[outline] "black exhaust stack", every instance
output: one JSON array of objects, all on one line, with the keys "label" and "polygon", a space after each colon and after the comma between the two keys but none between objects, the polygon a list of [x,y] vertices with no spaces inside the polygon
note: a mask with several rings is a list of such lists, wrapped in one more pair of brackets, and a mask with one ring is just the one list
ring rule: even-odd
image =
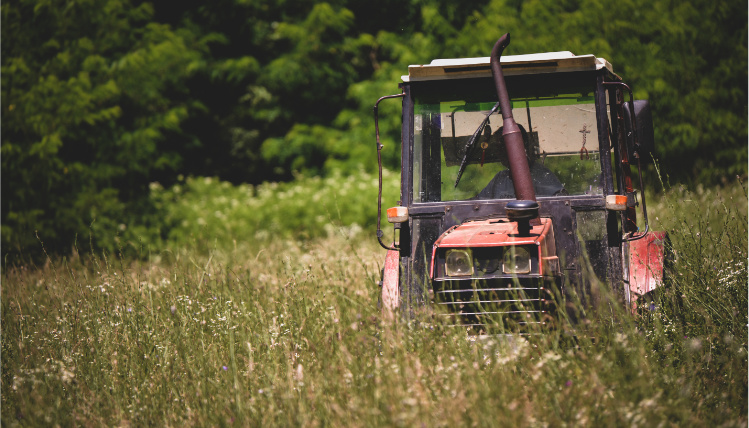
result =
[{"label": "black exhaust stack", "polygon": [[510,42],[510,34],[506,33],[496,43],[491,54],[491,67],[503,119],[503,138],[506,147],[516,198],[520,200],[536,201],[536,198],[522,136],[520,129],[514,119],[502,69],[500,63],[500,58],[503,51]]},{"label": "black exhaust stack", "polygon": [[503,51],[510,43],[510,34],[506,33],[496,42],[490,57],[492,73],[503,119],[503,139],[505,143],[511,176],[517,201],[513,201],[507,204],[506,209],[508,218],[518,222],[519,234],[527,234],[530,228],[530,221],[538,217],[538,205],[533,185],[523,139],[520,129],[514,119],[503,73],[500,62],[500,58]]}]

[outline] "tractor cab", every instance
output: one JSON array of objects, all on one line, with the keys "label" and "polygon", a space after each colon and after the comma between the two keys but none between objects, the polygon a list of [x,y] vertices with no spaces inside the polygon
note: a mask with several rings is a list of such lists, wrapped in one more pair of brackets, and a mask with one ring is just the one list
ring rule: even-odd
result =
[{"label": "tractor cab", "polygon": [[[386,242],[378,220],[378,240],[387,251],[382,284],[382,306],[387,313],[399,308],[407,315],[426,305],[438,316],[449,317],[451,323],[481,328],[489,323],[516,324],[539,322],[553,310],[554,297],[575,295],[592,304],[596,297],[590,285],[603,284],[627,306],[657,286],[662,276],[663,234],[649,231],[643,194],[634,190],[631,167],[649,159],[653,144],[652,119],[647,101],[634,101],[630,90],[604,58],[560,52],[500,57],[509,40],[508,34],[498,41],[490,57],[434,60],[430,64],[410,66],[400,85],[402,93],[381,98],[375,107],[386,98],[402,99],[401,198],[397,206],[387,209],[387,218],[394,226],[395,238]],[[644,231],[637,227],[638,205],[643,216]],[[378,159],[381,148],[377,124]]]}]

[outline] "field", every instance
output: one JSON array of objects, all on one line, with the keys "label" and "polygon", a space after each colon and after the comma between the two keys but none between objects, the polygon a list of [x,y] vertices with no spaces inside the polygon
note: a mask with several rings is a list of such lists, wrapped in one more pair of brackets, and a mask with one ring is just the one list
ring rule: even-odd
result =
[{"label": "field", "polygon": [[[191,233],[187,201],[176,212],[186,228],[158,251],[149,245],[126,243],[139,257],[125,257],[105,252],[50,259],[44,264],[3,265],[2,279],[2,426],[180,426],[271,426],[747,426],[747,196],[743,184],[687,192],[676,187],[649,199],[650,217],[656,228],[669,230],[675,256],[667,284],[652,306],[633,316],[615,307],[608,313],[591,314],[586,322],[571,327],[564,318],[540,335],[470,341],[465,332],[439,325],[426,315],[411,322],[384,322],[377,308],[377,283],[384,254],[375,241],[371,224],[355,226],[341,217],[348,207],[340,201],[306,220],[319,222],[301,237],[295,228],[306,228],[303,210],[286,218],[277,198],[251,211],[268,214],[283,239],[264,236],[263,228],[236,230],[251,213],[231,210],[232,200],[243,196],[262,201],[262,189],[230,189],[219,183],[199,194],[193,181],[194,200],[205,199],[206,218],[224,216],[219,223],[210,223]],[[311,193],[303,187],[287,198],[301,200]],[[153,188],[164,201],[175,196],[162,189]],[[311,182],[319,193],[327,190],[325,182]]]}]

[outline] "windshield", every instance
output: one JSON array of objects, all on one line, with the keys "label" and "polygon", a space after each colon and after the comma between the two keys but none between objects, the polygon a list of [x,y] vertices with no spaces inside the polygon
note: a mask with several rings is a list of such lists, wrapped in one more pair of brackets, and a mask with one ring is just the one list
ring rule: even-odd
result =
[{"label": "windshield", "polygon": [[[491,82],[473,79],[468,81],[430,82],[429,86],[416,91],[414,113],[413,187],[414,202],[430,202],[475,199],[507,199],[515,197],[502,136],[502,112],[492,110],[496,103],[496,96]],[[600,160],[592,79],[588,85],[582,85],[579,79],[555,79],[547,74],[519,78],[507,80],[514,118],[521,130],[537,197],[602,194]],[[545,79],[545,84],[532,84],[530,77]],[[460,165],[464,163],[464,170],[458,181]],[[548,80],[556,80],[557,86]]]}]

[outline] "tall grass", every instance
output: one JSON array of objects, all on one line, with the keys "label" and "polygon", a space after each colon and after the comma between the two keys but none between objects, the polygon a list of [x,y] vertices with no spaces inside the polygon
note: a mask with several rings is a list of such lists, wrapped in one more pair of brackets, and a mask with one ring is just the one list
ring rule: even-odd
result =
[{"label": "tall grass", "polygon": [[73,259],[48,261],[44,266],[5,266],[2,279],[2,425],[137,425],[264,426],[268,425],[341,426],[707,426],[747,426],[747,247],[746,192],[737,186],[734,205],[724,196],[719,219],[706,206],[716,195],[673,191],[650,205],[653,222],[669,229],[675,257],[664,290],[635,317],[619,310],[614,318],[592,319],[576,327],[579,334],[573,337],[556,328],[543,335],[471,341],[462,330],[446,328],[427,317],[411,322],[384,323],[376,307],[382,252],[371,237],[336,227],[315,239],[279,239],[261,243],[241,236],[199,252],[189,243],[131,261],[104,254],[89,254]]}]

